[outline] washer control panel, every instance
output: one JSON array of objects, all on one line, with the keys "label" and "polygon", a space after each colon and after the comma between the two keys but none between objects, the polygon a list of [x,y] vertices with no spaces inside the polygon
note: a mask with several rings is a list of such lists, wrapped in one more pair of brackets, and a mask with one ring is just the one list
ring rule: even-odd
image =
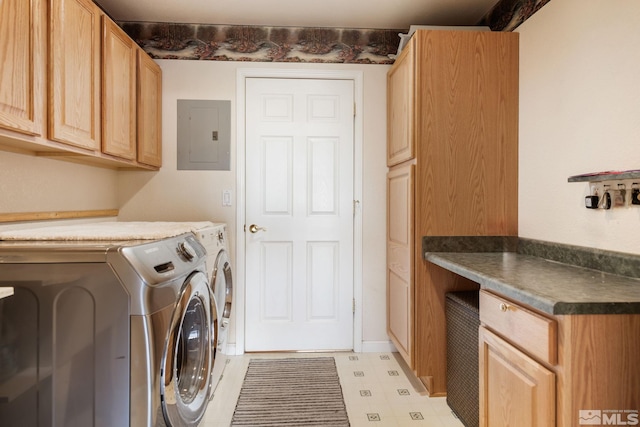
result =
[{"label": "washer control panel", "polygon": [[197,255],[197,253],[193,247],[186,241],[178,243],[178,252],[182,257],[184,259],[189,262],[193,260]]},{"label": "washer control panel", "polygon": [[187,274],[192,271],[197,264],[204,261],[206,252],[204,248],[190,232],[171,238],[121,248],[120,251],[146,283],[153,285],[167,281],[176,276]]}]

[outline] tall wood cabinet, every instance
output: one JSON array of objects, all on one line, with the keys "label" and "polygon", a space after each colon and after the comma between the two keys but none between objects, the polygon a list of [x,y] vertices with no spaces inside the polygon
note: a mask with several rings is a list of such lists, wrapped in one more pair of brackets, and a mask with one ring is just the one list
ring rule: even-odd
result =
[{"label": "tall wood cabinet", "polygon": [[452,290],[477,289],[476,284],[424,261],[421,246],[422,236],[448,236],[517,235],[517,179],[518,63],[518,34],[471,31],[418,30],[388,73],[388,173],[387,294],[387,323],[389,336],[408,364],[423,382],[432,396],[446,394],[446,356],[445,293]]},{"label": "tall wood cabinet", "polygon": [[24,134],[41,136],[44,132],[44,99],[43,94],[46,74],[45,49],[46,9],[42,0],[25,1],[21,0],[5,0],[0,3],[0,76],[0,128],[8,129]]}]

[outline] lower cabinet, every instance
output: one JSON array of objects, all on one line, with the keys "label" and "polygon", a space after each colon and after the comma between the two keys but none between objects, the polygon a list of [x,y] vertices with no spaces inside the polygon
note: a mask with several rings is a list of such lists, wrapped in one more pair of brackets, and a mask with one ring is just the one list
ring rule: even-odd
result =
[{"label": "lower cabinet", "polygon": [[479,327],[479,349],[480,419],[480,427],[505,427],[509,426],[528,427],[544,427],[555,426],[556,402],[555,374],[533,359],[484,327]]},{"label": "lower cabinet", "polygon": [[640,314],[592,314],[548,315],[492,292],[480,290],[479,379],[480,427],[579,427],[584,424],[597,425],[640,425],[640,365],[638,357],[640,351]]}]

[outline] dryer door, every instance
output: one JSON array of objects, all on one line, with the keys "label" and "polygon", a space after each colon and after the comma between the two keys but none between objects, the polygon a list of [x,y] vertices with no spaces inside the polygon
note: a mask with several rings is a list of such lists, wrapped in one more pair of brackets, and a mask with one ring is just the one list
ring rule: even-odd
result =
[{"label": "dryer door", "polygon": [[233,289],[233,283],[232,272],[227,251],[223,249],[219,253],[216,259],[212,277],[213,289],[218,306],[218,311],[220,332],[221,336],[227,329],[231,312]]},{"label": "dryer door", "polygon": [[163,357],[161,377],[161,395],[164,419],[167,425],[172,427],[185,426],[196,426],[204,414],[212,388],[211,377],[214,360],[213,350],[217,339],[217,310],[214,298],[205,275],[199,271],[190,276],[183,287],[173,315]]}]

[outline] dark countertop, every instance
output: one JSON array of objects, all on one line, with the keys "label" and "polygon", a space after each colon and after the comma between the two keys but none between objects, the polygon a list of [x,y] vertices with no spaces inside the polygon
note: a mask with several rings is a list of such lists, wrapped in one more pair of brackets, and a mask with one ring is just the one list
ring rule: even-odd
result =
[{"label": "dark countertop", "polygon": [[449,252],[423,251],[425,260],[479,283],[482,289],[492,290],[507,297],[531,306],[547,313],[556,315],[577,314],[640,314],[640,278],[616,274],[547,259],[537,256],[515,252],[469,252]]}]

